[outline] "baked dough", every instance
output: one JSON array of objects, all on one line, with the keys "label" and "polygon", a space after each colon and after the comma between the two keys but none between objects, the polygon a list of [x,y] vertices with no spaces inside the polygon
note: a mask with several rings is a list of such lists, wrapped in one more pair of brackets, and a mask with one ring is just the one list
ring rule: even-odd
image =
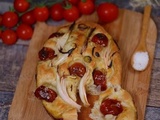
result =
[{"label": "baked dough", "polygon": [[[57,119],[70,120],[109,120],[136,120],[136,111],[130,94],[121,88],[121,79],[122,69],[120,56],[119,49],[117,45],[110,35],[99,25],[95,23],[80,22],[74,23],[63,26],[55,33],[52,34],[44,44],[42,48],[39,53],[40,60],[37,66],[37,88],[35,92],[35,96],[41,99],[43,104],[46,109],[53,117]],[[119,101],[122,107],[122,111],[117,115],[108,114],[104,116],[99,109],[102,101],[107,98],[113,99]]]}]

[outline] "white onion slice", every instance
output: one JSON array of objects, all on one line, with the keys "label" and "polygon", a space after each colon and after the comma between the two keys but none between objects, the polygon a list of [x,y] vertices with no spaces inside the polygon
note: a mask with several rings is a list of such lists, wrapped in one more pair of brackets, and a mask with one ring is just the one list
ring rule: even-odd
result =
[{"label": "white onion slice", "polygon": [[57,44],[56,45],[58,49],[63,48],[63,47],[67,41],[69,37],[69,33],[71,32],[69,32],[63,35],[63,36],[58,38],[57,40]]},{"label": "white onion slice", "polygon": [[66,90],[66,84],[64,79],[60,80],[60,78],[58,74],[57,75],[57,80],[56,78],[57,84],[57,89],[60,96],[64,101],[75,108],[80,112],[81,106],[71,99],[68,94]]},{"label": "white onion slice", "polygon": [[58,58],[55,60],[53,62],[54,65],[57,66],[66,60],[68,56],[68,54],[62,54],[64,55],[59,54]]},{"label": "white onion slice", "polygon": [[107,69],[108,69],[109,57],[110,50],[108,49],[109,48],[105,49],[104,53],[102,57],[103,57],[106,68]]},{"label": "white onion slice", "polygon": [[82,102],[83,102],[84,106],[89,106],[90,104],[88,102],[86,92],[85,85],[89,75],[89,70],[87,70],[87,71],[84,75],[80,81],[79,86],[79,95]]}]

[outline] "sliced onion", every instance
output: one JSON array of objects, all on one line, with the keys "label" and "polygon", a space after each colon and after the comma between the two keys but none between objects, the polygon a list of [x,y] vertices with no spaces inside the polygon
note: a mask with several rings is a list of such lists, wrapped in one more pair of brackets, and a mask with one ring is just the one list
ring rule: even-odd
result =
[{"label": "sliced onion", "polygon": [[63,48],[63,47],[68,39],[69,38],[69,34],[70,32],[67,33],[63,35],[63,36],[58,38],[57,40],[57,44],[56,44],[58,48],[58,49]]},{"label": "sliced onion", "polygon": [[56,67],[57,66],[66,60],[68,56],[68,54],[66,54],[60,55],[60,53],[58,57],[55,61],[54,59],[53,63]]},{"label": "sliced onion", "polygon": [[75,108],[80,112],[81,106],[71,99],[68,94],[66,90],[66,83],[64,79],[61,80],[58,74],[57,75],[57,80],[56,78],[57,84],[57,89],[60,96],[64,101]]},{"label": "sliced onion", "polygon": [[89,74],[89,70],[87,70],[87,71],[84,75],[80,81],[79,86],[79,94],[80,98],[84,105],[85,106],[89,106],[90,104],[88,102],[86,93],[86,89],[85,88],[86,82],[88,78]]},{"label": "sliced onion", "polygon": [[109,49],[105,49],[104,53],[102,57],[103,57],[106,68],[107,70],[108,68],[109,60],[109,56],[110,50]]}]

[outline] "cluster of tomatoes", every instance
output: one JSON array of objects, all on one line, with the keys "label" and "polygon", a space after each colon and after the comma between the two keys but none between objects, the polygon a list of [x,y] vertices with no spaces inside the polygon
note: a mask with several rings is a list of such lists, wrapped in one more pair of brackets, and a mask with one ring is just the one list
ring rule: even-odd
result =
[{"label": "cluster of tomatoes", "polygon": [[92,14],[96,9],[100,21],[105,22],[111,22],[117,18],[118,16],[118,8],[115,4],[109,3],[108,2],[102,3],[97,6],[95,5],[95,1],[93,0],[65,0],[55,3],[50,6],[49,6],[45,4],[41,5],[37,5],[33,7],[32,3],[27,0],[14,0],[14,2],[13,6],[14,10],[6,11],[5,13],[1,14],[0,15],[0,25],[2,29],[0,29],[0,37],[5,44],[11,45],[16,43],[18,39],[26,40],[30,40],[32,36],[34,27],[33,27],[36,22],[39,21],[44,22],[48,20],[48,19],[52,19],[54,21],[58,21],[65,20],[69,22],[72,22],[77,20],[81,15],[86,14],[84,15],[88,15]]}]

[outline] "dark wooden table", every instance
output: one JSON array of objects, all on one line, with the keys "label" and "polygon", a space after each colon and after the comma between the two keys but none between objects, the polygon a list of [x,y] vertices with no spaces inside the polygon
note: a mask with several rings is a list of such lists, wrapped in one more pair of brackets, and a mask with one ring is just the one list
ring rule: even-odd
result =
[{"label": "dark wooden table", "polygon": [[[3,44],[0,39],[0,120],[7,120],[8,118],[8,114],[12,100],[19,77],[25,57],[28,48],[29,42],[24,41],[20,40],[14,45],[10,46]],[[153,7],[152,12],[152,17],[154,20],[157,26],[158,31],[158,35],[157,39],[155,52],[154,61],[152,69],[151,80],[148,99],[146,112],[145,119],[146,120],[160,120],[160,69],[160,0],[158,4],[155,0],[144,0],[141,2],[137,0],[124,0],[126,1],[118,0],[111,0],[111,1],[116,3],[120,8],[125,8],[136,11],[141,12],[143,11],[143,8],[146,3],[146,1],[152,1],[151,3]],[[8,6],[12,6],[13,0],[1,0],[0,3],[0,13],[1,13],[8,10]],[[96,0],[97,4],[103,1],[105,0],[99,0],[101,1]]]}]

